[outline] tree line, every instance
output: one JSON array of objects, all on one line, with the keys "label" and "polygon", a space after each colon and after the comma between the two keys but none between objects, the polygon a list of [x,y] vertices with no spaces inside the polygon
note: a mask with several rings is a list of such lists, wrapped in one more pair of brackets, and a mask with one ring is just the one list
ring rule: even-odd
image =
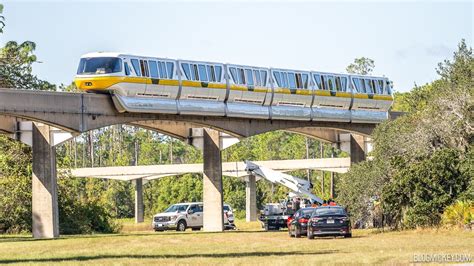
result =
[{"label": "tree line", "polygon": [[395,100],[392,110],[403,111],[407,114],[393,121],[387,121],[378,126],[373,134],[374,142],[373,160],[366,161],[352,167],[337,185],[338,201],[348,207],[360,226],[390,226],[396,228],[408,228],[438,226],[442,220],[444,209],[458,201],[462,213],[459,218],[467,223],[474,222],[473,123],[473,76],[474,62],[471,48],[462,39],[452,59],[439,63],[437,70],[439,79],[421,86],[417,86],[407,93],[395,93]]}]

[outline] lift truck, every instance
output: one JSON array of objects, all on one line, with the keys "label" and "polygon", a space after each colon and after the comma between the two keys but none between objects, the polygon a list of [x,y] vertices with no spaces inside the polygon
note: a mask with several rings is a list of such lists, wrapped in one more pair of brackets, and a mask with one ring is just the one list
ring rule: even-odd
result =
[{"label": "lift truck", "polygon": [[288,198],[278,203],[270,203],[266,204],[260,214],[259,219],[262,224],[262,226],[266,231],[271,230],[278,230],[281,228],[287,227],[287,219],[294,214],[300,206],[294,201],[292,199],[296,197],[299,197],[307,200],[306,204],[322,204],[323,200],[310,192],[312,186],[311,182],[261,166],[249,161],[245,161],[246,165],[246,171],[250,174],[269,180],[270,182],[280,184],[290,189],[291,191]]}]

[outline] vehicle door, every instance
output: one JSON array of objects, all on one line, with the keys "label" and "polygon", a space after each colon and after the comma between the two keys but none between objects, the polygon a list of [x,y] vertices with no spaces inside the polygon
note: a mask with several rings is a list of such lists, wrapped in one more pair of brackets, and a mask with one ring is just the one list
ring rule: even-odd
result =
[{"label": "vehicle door", "polygon": [[191,227],[195,227],[200,226],[199,222],[199,218],[200,218],[202,222],[202,213],[199,212],[199,205],[195,204],[192,204],[188,209],[187,214],[188,226]]},{"label": "vehicle door", "polygon": [[195,226],[199,227],[202,227],[203,225],[203,204],[198,204],[197,206],[197,210],[196,214],[197,218],[197,225]]}]

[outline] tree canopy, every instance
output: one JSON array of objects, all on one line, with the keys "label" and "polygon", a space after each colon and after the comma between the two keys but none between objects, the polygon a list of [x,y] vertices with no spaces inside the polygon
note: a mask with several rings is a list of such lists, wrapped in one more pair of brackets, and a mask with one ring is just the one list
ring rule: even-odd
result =
[{"label": "tree canopy", "polygon": [[[438,225],[443,210],[457,199],[472,198],[473,185],[472,157],[473,135],[473,84],[472,73],[474,62],[471,50],[462,39],[452,60],[446,60],[438,65],[440,79],[428,84],[415,88],[410,92],[396,95],[394,108],[409,113],[393,121],[387,121],[378,126],[374,133],[374,143],[373,160],[352,167],[338,187],[339,200],[354,210],[355,214],[362,217],[372,209],[371,198],[380,199],[386,221],[396,227],[410,227]],[[358,186],[351,186],[351,183],[359,184]],[[352,202],[361,203],[353,206]]]},{"label": "tree canopy", "polygon": [[369,75],[373,70],[375,66],[375,62],[372,59],[364,57],[359,57],[361,58],[356,58],[353,63],[350,64],[345,70],[349,73],[363,75]]}]

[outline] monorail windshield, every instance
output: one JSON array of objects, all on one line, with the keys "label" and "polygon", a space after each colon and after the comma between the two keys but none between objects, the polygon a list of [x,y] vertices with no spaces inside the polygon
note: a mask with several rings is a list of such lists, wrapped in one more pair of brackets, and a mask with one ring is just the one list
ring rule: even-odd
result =
[{"label": "monorail windshield", "polygon": [[116,73],[122,71],[122,61],[120,58],[112,57],[93,57],[91,58],[81,58],[77,72],[77,74],[87,75],[102,74]]}]

